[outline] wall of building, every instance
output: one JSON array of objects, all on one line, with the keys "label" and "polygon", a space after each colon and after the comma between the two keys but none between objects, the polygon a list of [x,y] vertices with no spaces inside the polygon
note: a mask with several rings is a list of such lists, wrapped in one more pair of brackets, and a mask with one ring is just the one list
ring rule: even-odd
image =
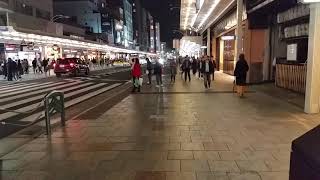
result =
[{"label": "wall of building", "polygon": [[54,3],[54,8],[55,14],[61,14],[66,15],[72,17],[76,17],[76,19],[77,23],[83,26],[89,27],[90,30],[94,33],[100,33],[102,32],[101,27],[101,15],[100,13],[96,13],[98,10],[97,4],[94,3],[88,0],[86,1],[58,1]]}]

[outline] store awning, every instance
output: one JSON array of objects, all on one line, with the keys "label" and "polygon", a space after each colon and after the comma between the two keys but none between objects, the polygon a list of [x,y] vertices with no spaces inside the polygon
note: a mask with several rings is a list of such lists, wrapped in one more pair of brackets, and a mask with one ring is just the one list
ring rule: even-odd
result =
[{"label": "store awning", "polygon": [[19,30],[21,31],[17,31],[12,27],[8,27],[6,30],[0,31],[0,42],[3,43],[10,43],[21,44],[21,42],[32,42],[37,44],[46,45],[54,44],[59,45],[65,47],[75,48],[88,49],[103,51],[110,52],[115,52],[133,54],[143,54],[151,56],[155,56],[157,54],[147,52],[139,51],[112,46],[92,41],[82,40],[76,40],[66,37],[55,36],[55,35],[30,30],[20,29]]}]

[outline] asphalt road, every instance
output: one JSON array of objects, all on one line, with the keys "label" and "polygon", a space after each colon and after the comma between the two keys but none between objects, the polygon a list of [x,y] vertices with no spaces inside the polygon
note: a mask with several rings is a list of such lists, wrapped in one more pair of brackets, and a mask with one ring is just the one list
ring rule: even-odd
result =
[{"label": "asphalt road", "polygon": [[[100,101],[99,97],[105,94],[106,95],[111,91],[117,91],[126,85],[126,84],[130,79],[130,74],[127,68],[117,68],[117,72],[110,73],[110,70],[96,72],[86,77],[65,77],[61,78],[51,77],[46,79],[42,79],[27,81],[10,85],[0,85],[0,138],[6,137],[15,133],[27,127],[34,122],[39,119],[39,120],[44,119],[44,108],[43,99],[46,94],[54,90],[58,90],[64,92],[65,98],[65,105],[67,113],[71,116],[74,116],[79,113],[78,109],[82,109],[82,111]],[[29,112],[27,113],[22,113],[8,112],[7,110],[22,112]],[[89,107],[86,106],[86,102],[90,102]],[[72,113],[68,112],[72,108]]]}]

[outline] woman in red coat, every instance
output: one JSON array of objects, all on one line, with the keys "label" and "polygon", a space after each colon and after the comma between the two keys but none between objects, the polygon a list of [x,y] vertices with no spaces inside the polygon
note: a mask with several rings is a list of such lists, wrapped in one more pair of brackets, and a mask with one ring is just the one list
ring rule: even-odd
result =
[{"label": "woman in red coat", "polygon": [[141,66],[139,62],[139,59],[137,58],[134,59],[134,64],[132,66],[132,70],[133,84],[133,88],[132,92],[135,92],[136,90],[137,89],[139,93],[140,91],[140,89],[141,85],[139,79],[141,78],[142,74]]}]

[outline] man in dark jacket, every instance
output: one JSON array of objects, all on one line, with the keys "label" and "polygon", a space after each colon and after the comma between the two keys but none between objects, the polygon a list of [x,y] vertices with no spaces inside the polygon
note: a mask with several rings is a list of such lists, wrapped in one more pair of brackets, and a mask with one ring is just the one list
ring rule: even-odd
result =
[{"label": "man in dark jacket", "polygon": [[156,87],[163,86],[162,81],[162,65],[160,64],[158,59],[157,59],[155,64],[154,67],[153,71],[154,69],[154,75],[155,73],[157,83]]},{"label": "man in dark jacket", "polygon": [[185,77],[185,81],[187,81],[187,76],[189,79],[189,83],[191,80],[190,72],[191,66],[191,62],[189,57],[187,55],[182,65],[182,70],[184,71]]},{"label": "man in dark jacket", "polygon": [[210,88],[211,86],[211,76],[214,72],[214,67],[213,60],[212,62],[208,56],[206,56],[205,55],[204,60],[203,62],[202,60],[201,71],[203,75],[204,80],[204,84],[205,88]]}]

